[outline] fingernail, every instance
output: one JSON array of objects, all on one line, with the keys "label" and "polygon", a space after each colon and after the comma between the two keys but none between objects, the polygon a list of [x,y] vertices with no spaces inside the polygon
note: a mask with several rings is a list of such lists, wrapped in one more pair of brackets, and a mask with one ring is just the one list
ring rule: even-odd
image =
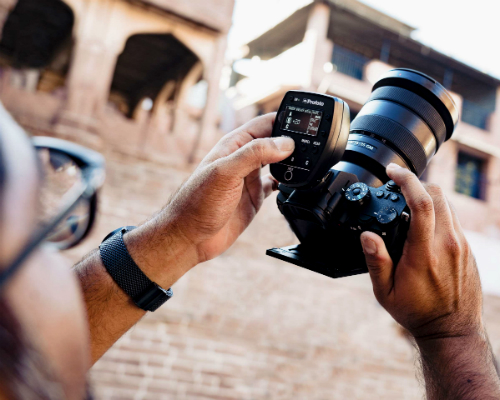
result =
[{"label": "fingernail", "polygon": [[387,169],[393,169],[391,170],[401,169],[401,166],[398,165],[394,163],[390,163],[387,167]]},{"label": "fingernail", "polygon": [[368,255],[375,255],[377,252],[377,246],[375,242],[369,238],[365,237],[366,236],[361,236],[361,241],[364,253]]},{"label": "fingernail", "polygon": [[295,148],[295,144],[294,140],[288,137],[278,137],[273,139],[278,149],[283,152],[287,152],[292,150]]}]

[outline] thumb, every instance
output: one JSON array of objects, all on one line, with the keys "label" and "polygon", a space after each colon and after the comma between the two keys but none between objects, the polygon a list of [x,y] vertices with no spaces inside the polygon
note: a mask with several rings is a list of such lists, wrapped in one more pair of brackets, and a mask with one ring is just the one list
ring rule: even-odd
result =
[{"label": "thumb", "polygon": [[281,161],[291,155],[295,147],[295,143],[293,139],[286,137],[278,137],[274,138],[256,139],[248,143],[232,154],[225,158],[225,163],[227,168],[240,178],[244,178],[253,171],[260,168],[265,165]]},{"label": "thumb", "polygon": [[382,238],[376,234],[371,232],[364,232],[361,236],[361,242],[366,261],[373,287],[374,293],[378,300],[381,301],[389,294],[393,286],[393,263]]}]

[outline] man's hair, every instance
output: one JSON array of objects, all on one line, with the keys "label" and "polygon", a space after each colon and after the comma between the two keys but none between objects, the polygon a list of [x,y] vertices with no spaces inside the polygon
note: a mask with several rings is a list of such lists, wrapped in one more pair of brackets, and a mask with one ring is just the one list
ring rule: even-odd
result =
[{"label": "man's hair", "polygon": [[[4,398],[11,400],[57,400],[65,398],[60,385],[51,377],[50,371],[43,358],[29,343],[18,320],[7,301],[4,293],[0,292],[0,398]],[[6,187],[7,176],[2,149],[0,131],[0,235],[5,235],[7,227],[3,226],[4,204],[3,200]],[[0,241],[0,253],[2,250],[3,241]],[[1,266],[0,271],[7,267]]]}]

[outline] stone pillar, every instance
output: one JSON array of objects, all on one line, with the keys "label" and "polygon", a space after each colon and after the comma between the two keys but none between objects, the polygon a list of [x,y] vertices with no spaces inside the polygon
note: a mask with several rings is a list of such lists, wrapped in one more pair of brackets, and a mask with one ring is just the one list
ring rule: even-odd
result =
[{"label": "stone pillar", "polygon": [[172,133],[177,135],[181,134],[184,130],[184,126],[187,117],[186,112],[185,106],[190,88],[197,83],[199,79],[203,76],[203,65],[201,62],[197,62],[191,69],[186,76],[182,82],[178,82],[177,92],[175,98],[174,122],[173,123]]},{"label": "stone pillar", "polygon": [[117,60],[122,48],[107,48],[98,43],[90,41],[79,41],[76,46],[68,81],[67,88],[68,97],[65,109],[61,118],[61,122],[67,123],[84,129],[89,128],[93,131],[97,119],[104,110],[107,100]]},{"label": "stone pillar", "polygon": [[325,76],[324,67],[325,63],[330,62],[332,57],[333,45],[332,41],[328,39],[328,31],[330,23],[330,16],[331,10],[329,5],[322,3],[314,3],[308,21],[304,41],[308,49],[307,53],[309,58],[310,66],[309,78],[307,79],[306,86],[307,90],[317,90]]},{"label": "stone pillar", "polygon": [[227,44],[227,39],[226,35],[221,35],[214,44],[214,50],[212,60],[209,64],[205,65],[204,76],[208,84],[207,93],[207,97],[205,106],[201,120],[199,131],[189,158],[189,162],[195,162],[201,158],[207,152],[213,147],[219,138],[217,134],[216,123],[218,116],[218,108],[220,92],[220,81],[224,60],[224,56]]},{"label": "stone pillar", "polygon": [[98,112],[105,103],[111,83],[117,60],[120,51],[116,49],[107,49],[93,43],[89,43],[81,42],[77,47],[69,82],[69,88],[68,109],[79,113],[85,115],[91,116]]},{"label": "stone pillar", "polygon": [[152,111],[152,115],[153,119],[157,117],[163,110],[168,100],[172,95],[175,89],[176,85],[175,81],[169,80],[164,86],[160,92],[155,100]]},{"label": "stone pillar", "polygon": [[155,100],[151,114],[150,129],[159,134],[164,135],[171,132],[171,125],[172,115],[171,104],[169,104],[168,100],[174,92],[176,87],[176,82],[170,79],[164,86]]},{"label": "stone pillar", "polygon": [[79,17],[79,22],[75,30],[75,45],[67,83],[67,101],[64,109],[59,119],[60,124],[74,127],[95,132],[98,118],[104,110],[107,100],[118,56],[122,52],[126,38],[124,34],[122,38],[115,32],[114,41],[109,40],[109,17],[113,10],[114,4],[111,0],[88,2],[87,6]]}]

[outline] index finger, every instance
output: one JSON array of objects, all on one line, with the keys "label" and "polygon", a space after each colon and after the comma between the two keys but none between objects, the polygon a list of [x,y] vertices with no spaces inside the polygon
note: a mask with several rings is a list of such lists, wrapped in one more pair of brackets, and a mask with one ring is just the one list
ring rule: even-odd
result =
[{"label": "index finger", "polygon": [[411,218],[407,241],[411,244],[418,244],[432,241],[434,237],[435,221],[434,205],[431,197],[415,174],[410,171],[395,164],[389,164],[387,171],[388,176],[399,186],[411,212]]},{"label": "index finger", "polygon": [[220,158],[228,156],[255,139],[269,137],[271,136],[276,116],[276,112],[273,112],[253,119],[245,124],[224,136],[214,147],[201,163],[204,164],[210,163]]}]

